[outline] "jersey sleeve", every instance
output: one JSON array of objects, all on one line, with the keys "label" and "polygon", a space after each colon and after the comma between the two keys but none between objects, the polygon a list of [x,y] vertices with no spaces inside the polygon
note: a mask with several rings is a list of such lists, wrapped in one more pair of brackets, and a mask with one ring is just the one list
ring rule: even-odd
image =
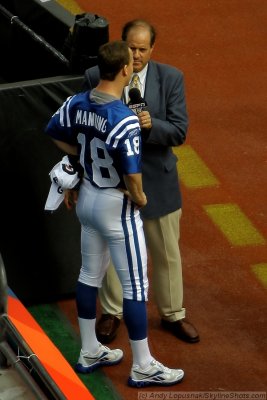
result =
[{"label": "jersey sleeve", "polygon": [[66,100],[50,119],[45,129],[45,134],[49,135],[54,139],[62,141],[73,145],[77,144],[77,139],[75,131],[72,126],[72,122],[73,104],[76,96],[69,96]]},{"label": "jersey sleeve", "polygon": [[118,156],[121,171],[125,175],[139,173],[141,172],[141,133],[139,122],[137,117],[132,115],[127,117],[120,123],[118,128],[115,132],[111,132],[108,138],[107,137],[107,142],[110,147],[111,151],[114,151],[115,149]]}]

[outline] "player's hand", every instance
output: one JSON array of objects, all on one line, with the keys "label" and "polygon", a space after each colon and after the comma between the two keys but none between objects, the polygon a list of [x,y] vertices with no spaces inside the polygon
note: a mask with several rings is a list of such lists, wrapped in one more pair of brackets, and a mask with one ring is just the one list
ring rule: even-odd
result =
[{"label": "player's hand", "polygon": [[77,190],[67,189],[64,193],[64,201],[65,205],[68,210],[72,210],[73,206],[77,203],[78,197],[78,192]]},{"label": "player's hand", "polygon": [[127,190],[122,190],[124,194],[128,196],[130,200],[134,202],[137,208],[140,209],[146,205],[147,203],[147,199],[145,193],[143,193],[142,206],[141,204],[137,204],[133,199],[129,191]]},{"label": "player's hand", "polygon": [[144,192],[142,198],[142,203],[141,204],[137,204],[137,206],[139,209],[143,207],[147,204],[147,198]]}]

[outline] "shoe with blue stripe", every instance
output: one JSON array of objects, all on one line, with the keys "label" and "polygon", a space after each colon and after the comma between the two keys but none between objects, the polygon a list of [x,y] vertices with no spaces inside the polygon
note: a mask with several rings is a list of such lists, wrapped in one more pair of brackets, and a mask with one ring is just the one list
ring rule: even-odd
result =
[{"label": "shoe with blue stripe", "polygon": [[105,346],[99,343],[99,351],[94,355],[90,355],[86,353],[81,350],[78,362],[75,366],[75,370],[80,373],[91,373],[96,369],[102,366],[106,366],[115,365],[119,363],[123,358],[123,354],[122,350],[118,349],[112,350]]},{"label": "shoe with blue stripe", "polygon": [[166,367],[162,364],[154,359],[153,359],[149,365],[146,369],[142,369],[139,365],[133,365],[130,376],[128,379],[128,385],[134,387],[143,387],[156,385],[159,386],[170,386],[179,383],[183,379],[184,375],[184,371],[180,369],[170,369]]}]

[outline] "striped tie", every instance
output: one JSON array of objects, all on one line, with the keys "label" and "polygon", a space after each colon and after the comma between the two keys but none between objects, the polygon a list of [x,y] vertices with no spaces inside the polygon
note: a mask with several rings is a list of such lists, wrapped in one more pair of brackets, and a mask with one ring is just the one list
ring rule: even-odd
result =
[{"label": "striped tie", "polygon": [[138,74],[134,74],[131,81],[129,89],[136,88],[140,91],[141,87],[140,89],[140,80]]}]

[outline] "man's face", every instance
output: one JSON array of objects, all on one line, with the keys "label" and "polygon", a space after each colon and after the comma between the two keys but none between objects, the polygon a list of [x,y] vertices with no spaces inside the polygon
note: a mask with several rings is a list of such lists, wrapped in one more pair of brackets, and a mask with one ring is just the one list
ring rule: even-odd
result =
[{"label": "man's face", "polygon": [[130,79],[131,81],[131,77],[133,72],[133,53],[131,49],[129,47],[129,63],[127,67],[128,71],[128,80],[127,84],[128,86]]},{"label": "man's face", "polygon": [[153,46],[150,46],[150,32],[147,28],[141,27],[133,27],[128,33],[126,41],[133,53],[133,68],[134,72],[140,72],[147,64],[151,58],[151,54],[153,50]]}]

